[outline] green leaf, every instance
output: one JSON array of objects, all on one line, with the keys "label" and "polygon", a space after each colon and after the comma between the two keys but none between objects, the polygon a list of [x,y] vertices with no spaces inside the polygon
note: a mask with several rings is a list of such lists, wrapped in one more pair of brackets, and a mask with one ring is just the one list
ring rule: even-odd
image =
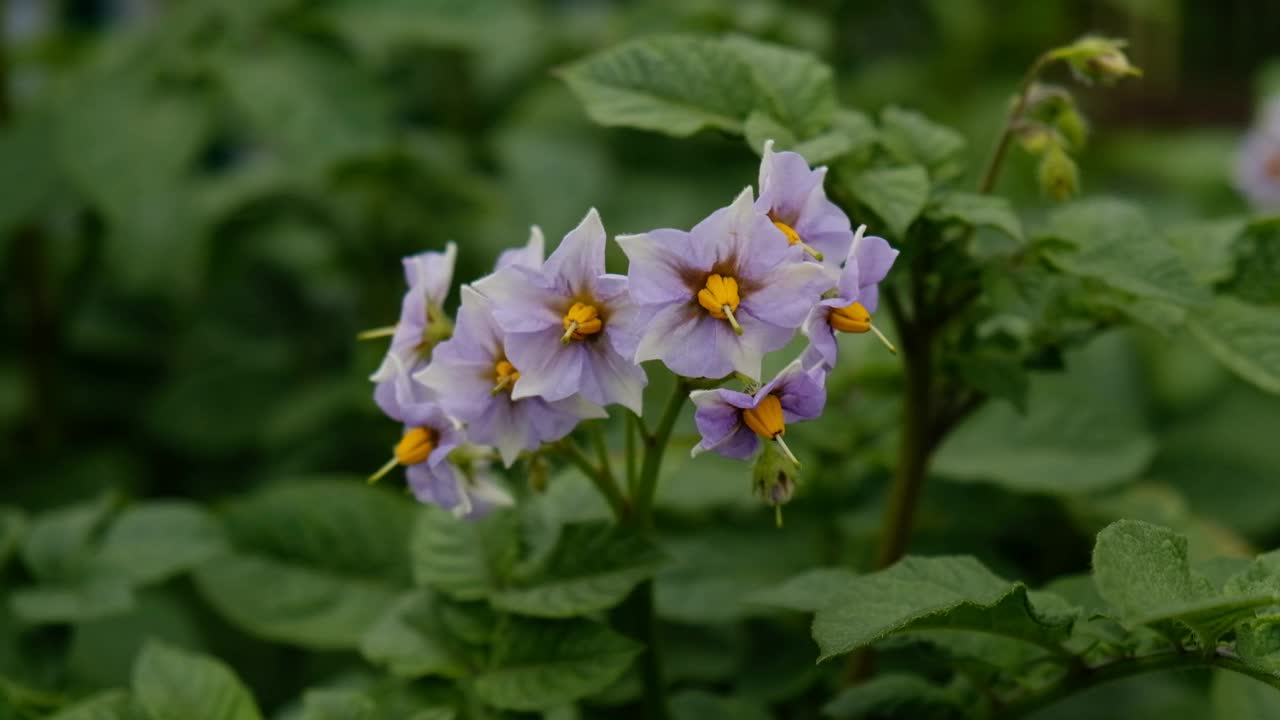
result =
[{"label": "green leaf", "polygon": [[1280,283],[1275,282],[1280,273],[1280,215],[1252,221],[1235,245],[1235,270],[1234,277],[1226,288],[1230,293],[1248,302],[1259,305],[1280,306]]},{"label": "green leaf", "polygon": [[1202,648],[1214,648],[1219,638],[1238,624],[1254,616],[1258,608],[1280,603],[1280,593],[1268,586],[1235,586],[1230,592],[1220,593],[1202,576],[1192,570],[1188,558],[1186,538],[1166,528],[1139,521],[1120,520],[1099,533],[1093,556],[1094,577],[1100,594],[1130,625],[1149,625],[1177,643],[1186,629],[1194,632]]},{"label": "green leaf", "polygon": [[934,472],[954,480],[993,482],[1012,490],[1060,495],[1091,492],[1132,480],[1148,465],[1157,450],[1155,440],[1143,426],[1141,414],[1125,403],[1118,403],[1108,387],[1096,383],[1092,374],[1073,371],[1066,374],[1032,373],[1026,414],[1020,414],[1012,405],[992,403],[985,406],[946,440],[934,461]]},{"label": "green leaf", "polygon": [[845,568],[817,568],[800,574],[789,579],[777,586],[752,593],[749,598],[750,602],[768,606],[810,613],[816,612],[835,597],[838,591],[858,577],[858,573]]},{"label": "green leaf", "polygon": [[923,167],[916,165],[874,169],[854,175],[849,181],[848,186],[859,202],[866,206],[880,218],[896,238],[903,239],[909,227],[924,209],[929,196],[930,188],[928,173]]},{"label": "green leaf", "polygon": [[952,191],[940,195],[931,202],[928,215],[933,219],[957,222],[972,227],[988,227],[999,231],[1021,244],[1024,240],[1022,224],[1011,204],[1006,198],[965,192]]},{"label": "green leaf", "polygon": [[1057,597],[1043,594],[1033,597],[1022,583],[1004,581],[974,559],[965,555],[931,558],[908,557],[888,569],[855,578],[833,592],[814,617],[813,635],[822,650],[822,660],[869,645],[900,632],[930,629],[967,630],[1005,636],[1032,643],[1057,654],[1071,627],[1077,612]]},{"label": "green leaf", "polygon": [[157,582],[187,570],[229,549],[221,527],[215,519],[197,504],[180,502],[153,502],[129,508],[117,517],[105,534],[97,559],[106,571],[116,572],[136,583]]},{"label": "green leaf", "polygon": [[21,548],[23,561],[37,579],[44,581],[65,582],[77,580],[87,575],[91,569],[94,553],[93,538],[106,524],[115,502],[107,495],[96,500],[69,506],[41,514],[32,519]]},{"label": "green leaf", "polygon": [[671,717],[675,720],[770,720],[771,716],[763,704],[743,698],[718,696],[701,690],[684,690],[672,696],[670,700]]},{"label": "green leaf", "polygon": [[9,560],[21,544],[27,528],[27,518],[20,508],[4,506],[0,506],[0,572],[5,568]]},{"label": "green leaf", "polygon": [[1229,279],[1235,274],[1235,248],[1237,240],[1246,228],[1246,221],[1237,217],[1218,220],[1185,222],[1166,229],[1165,233],[1173,247],[1178,250],[1195,280],[1205,286],[1211,286]]},{"label": "green leaf", "polygon": [[343,36],[365,56],[380,61],[392,57],[395,51],[414,46],[468,50],[483,50],[491,47],[497,37],[505,42],[526,40],[518,35],[527,21],[522,4],[499,0],[342,0],[325,9],[324,16],[335,31]]},{"label": "green leaf", "polygon": [[45,720],[139,720],[141,715],[128,693],[121,690],[111,690],[88,698],[63,709],[55,714],[48,716]]},{"label": "green leaf", "polygon": [[941,720],[945,718],[960,718],[965,716],[962,707],[950,692],[916,675],[896,673],[879,674],[864,683],[843,690],[822,709],[822,715],[835,718],[895,717],[910,718],[914,720]]},{"label": "green leaf", "polygon": [[186,652],[160,643],[153,643],[145,647],[134,665],[133,687],[136,698],[151,720],[260,720],[261,715],[252,696],[228,667],[216,659]]},{"label": "green leaf", "polygon": [[1188,314],[1187,324],[1192,336],[1221,363],[1242,378],[1270,393],[1280,393],[1280,308],[1254,306],[1229,297],[1217,297],[1209,304]]},{"label": "green leaf", "polygon": [[307,691],[303,697],[303,711],[301,720],[375,720],[377,709],[374,702],[365,694],[357,691],[337,689],[316,689]]},{"label": "green leaf", "polygon": [[753,71],[743,62],[739,51],[716,39],[681,36],[658,36],[637,40],[600,52],[563,69],[560,74],[594,121],[607,126],[624,126],[660,132],[675,136],[688,136],[704,128],[713,128],[736,133],[741,132],[743,120],[757,107]]},{"label": "green leaf", "polygon": [[519,549],[515,514],[499,510],[478,521],[462,521],[442,509],[432,506],[420,509],[410,542],[414,580],[420,585],[425,585],[460,599],[479,599],[487,597],[505,583],[515,563]]},{"label": "green leaf", "polygon": [[931,121],[919,112],[889,106],[881,114],[880,143],[901,163],[923,165],[936,175],[943,174],[952,169],[946,166],[966,148],[966,141],[959,132]]},{"label": "green leaf", "polygon": [[297,482],[269,487],[231,505],[224,520],[236,551],[206,563],[194,573],[197,587],[214,608],[243,629],[265,638],[315,648],[355,648],[366,630],[383,615],[410,581],[405,543],[411,524],[413,505],[397,495],[374,488],[353,478],[349,481],[321,481]]},{"label": "green leaf", "polygon": [[403,596],[376,622],[366,631],[360,642],[360,652],[371,662],[386,666],[392,674],[403,677],[416,678],[434,674],[457,675],[460,669],[456,660],[440,640],[445,630],[436,619],[434,599],[428,591],[416,590]]},{"label": "green leaf", "polygon": [[609,523],[569,525],[563,528],[556,544],[547,555],[528,567],[518,571],[508,586],[493,594],[490,599],[496,608],[522,614],[553,618],[587,614],[613,607],[622,601],[637,584],[653,576],[662,559],[661,552],[642,536]]},{"label": "green leaf", "polygon": [[388,110],[380,88],[345,57],[327,53],[300,44],[274,43],[250,55],[228,54],[214,67],[233,104],[256,131],[278,151],[289,165],[311,174],[321,174],[337,162],[369,153],[384,145],[388,138]]},{"label": "green leaf", "polygon": [[1048,260],[1062,270],[1076,276],[1096,281],[1110,288],[1136,296],[1186,307],[1199,307],[1208,302],[1208,293],[1195,282],[1176,250],[1150,227],[1141,211],[1131,205],[1115,200],[1091,200],[1071,204],[1051,214],[1045,235],[1067,242],[1071,248],[1049,248],[1044,252]]},{"label": "green leaf", "polygon": [[748,68],[758,94],[754,101],[754,107],[767,112],[798,138],[808,138],[828,126],[837,107],[831,69],[810,53],[761,42],[745,36],[732,36],[723,41],[728,49],[737,55]]},{"label": "green leaf", "polygon": [[1210,692],[1213,708],[1213,720],[1271,720],[1280,716],[1280,694],[1275,687],[1246,676],[1231,672],[1221,671],[1214,673]]},{"label": "green leaf", "polygon": [[491,666],[477,677],[475,686],[478,697],[487,704],[502,709],[532,711],[554,708],[602,690],[618,679],[641,650],[639,645],[600,624],[582,620],[556,621],[524,619],[513,619],[499,634]]},{"label": "green leaf", "polygon": [[131,588],[124,578],[101,577],[56,584],[44,584],[15,590],[10,598],[11,607],[16,617],[29,624],[39,624],[83,622],[129,612],[134,606],[134,596]]}]

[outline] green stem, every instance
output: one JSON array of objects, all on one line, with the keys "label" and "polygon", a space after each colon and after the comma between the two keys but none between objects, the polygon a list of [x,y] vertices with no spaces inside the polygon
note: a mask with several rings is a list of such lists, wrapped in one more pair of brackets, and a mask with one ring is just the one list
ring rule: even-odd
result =
[{"label": "green stem", "polygon": [[567,438],[554,446],[566,459],[584,473],[597,489],[605,498],[619,523],[625,522],[629,515],[629,507],[626,499],[623,495],[610,474],[605,470],[596,467],[591,461],[573,441]]},{"label": "green stem", "polygon": [[626,478],[628,494],[634,499],[637,489],[637,479],[636,436],[640,431],[638,424],[638,416],[628,411],[625,416]]},{"label": "green stem", "polygon": [[1082,668],[1065,676],[1061,681],[1033,695],[1005,706],[997,715],[1003,718],[1016,718],[1026,716],[1076,693],[1107,683],[1145,673],[1206,667],[1222,669],[1242,674],[1276,687],[1280,682],[1276,676],[1249,665],[1226,651],[1220,650],[1216,653],[1209,655],[1193,652],[1168,652],[1113,661],[1099,666]]},{"label": "green stem", "polygon": [[603,422],[591,424],[590,429],[591,438],[597,455],[599,471],[608,484],[616,488],[616,481],[613,472],[607,444],[603,430]]},{"label": "green stem", "polygon": [[1014,106],[1010,111],[979,185],[979,193],[986,194],[992,191],[998,179],[1008,147],[1012,139],[1013,133],[1025,110],[1032,86],[1039,75],[1052,59],[1047,52],[1038,57],[1024,76]]},{"label": "green stem", "polygon": [[677,378],[675,387],[657,427],[653,434],[645,436],[645,452],[634,498],[636,524],[642,528],[651,528],[653,523],[653,504],[663,456],[672,431],[689,392],[684,380]]}]

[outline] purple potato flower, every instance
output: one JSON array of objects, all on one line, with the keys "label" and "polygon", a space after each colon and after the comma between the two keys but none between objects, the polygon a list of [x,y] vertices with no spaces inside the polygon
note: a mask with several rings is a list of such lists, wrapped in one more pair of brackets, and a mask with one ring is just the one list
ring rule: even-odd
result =
[{"label": "purple potato flower", "polygon": [[633,359],[638,339],[637,311],[630,297],[626,276],[605,273],[606,234],[597,211],[592,208],[577,227],[568,233],[540,269],[517,265],[508,266],[484,282],[480,290],[494,302],[494,317],[505,334],[505,353],[521,373],[512,390],[513,400],[540,397],[553,402],[578,394],[595,405],[621,404],[640,415],[646,374]]},{"label": "purple potato flower", "polygon": [[838,356],[838,345],[835,332],[880,332],[871,326],[871,315],[878,308],[879,284],[887,275],[899,253],[883,238],[876,236],[864,237],[865,225],[859,227],[838,281],[834,297],[824,299],[813,307],[805,321],[803,331],[810,343],[802,358],[804,366],[811,369],[819,366],[824,370],[834,369]]},{"label": "purple potato flower", "polygon": [[788,244],[782,231],[754,207],[751,188],[745,189],[729,207],[719,209],[688,231],[661,229],[617,239],[629,259],[630,293],[646,323],[635,354],[636,361],[659,360],[680,376],[720,378],[735,372],[759,379],[763,355],[785,345],[831,282],[820,265],[801,261],[804,253],[799,246]]},{"label": "purple potato flower", "polygon": [[412,371],[426,362],[435,343],[447,336],[447,321],[442,308],[451,285],[457,254],[456,244],[450,241],[443,252],[429,251],[406,257],[402,260],[408,289],[402,301],[400,316],[394,330],[388,352],[381,365],[371,378],[376,382],[384,382],[396,377],[390,361],[393,356]]},{"label": "purple potato flower", "polygon": [[[397,371],[394,377],[378,385],[375,391],[375,401],[386,415],[404,424],[404,432],[394,450],[392,459],[369,479],[376,480],[399,465],[405,466],[407,482],[411,491],[420,502],[434,504],[452,511],[458,517],[476,518],[483,515],[495,506],[512,504],[512,497],[486,473],[476,467],[477,459],[489,454],[487,449],[465,445],[465,436],[459,423],[447,415],[430,391],[413,380],[397,356],[391,355],[388,363]],[[463,456],[455,467],[459,455]]]},{"label": "purple potato flower", "polygon": [[557,401],[536,397],[514,398],[512,390],[524,372],[509,359],[502,330],[495,321],[492,301],[470,286],[462,286],[462,300],[453,337],[436,348],[431,362],[413,377],[435,392],[442,406],[453,416],[465,423],[469,437],[476,442],[496,446],[505,465],[509,468],[522,450],[533,450],[566,436],[581,420],[605,417],[603,410],[576,396]]},{"label": "purple potato flower", "polygon": [[722,388],[692,392],[690,397],[696,407],[695,422],[702,439],[691,451],[694,456],[706,451],[713,451],[726,457],[746,460],[754,454],[762,439],[775,441],[793,463],[798,464],[783,440],[787,423],[814,419],[822,414],[826,400],[823,374],[805,371],[798,359],[790,364],[771,381],[752,394]]},{"label": "purple potato flower", "polygon": [[773,140],[765,143],[759,174],[759,195],[755,208],[766,215],[783,232],[789,243],[801,245],[809,256],[821,261],[833,274],[848,252],[853,240],[850,221],[846,214],[826,197],[824,186],[827,167],[811,168],[801,154],[793,152],[773,152]]},{"label": "purple potato flower", "polygon": [[544,262],[545,252],[545,239],[540,227],[535,225],[530,227],[530,235],[525,247],[508,249],[501,252],[495,266],[495,271],[512,266],[520,266],[535,269],[541,268]]},{"label": "purple potato flower", "polygon": [[1269,101],[1263,111],[1260,122],[1246,136],[1237,157],[1235,169],[1235,185],[1253,206],[1262,209],[1280,209],[1280,97]]}]

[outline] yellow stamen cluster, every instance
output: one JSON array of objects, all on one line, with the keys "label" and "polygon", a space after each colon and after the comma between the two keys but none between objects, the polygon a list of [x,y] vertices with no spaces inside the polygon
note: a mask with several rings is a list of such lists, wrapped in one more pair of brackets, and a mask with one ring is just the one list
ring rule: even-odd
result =
[{"label": "yellow stamen cluster", "polygon": [[824,255],[804,242],[796,230],[786,223],[774,219],[773,223],[786,237],[789,245],[800,245],[804,251],[816,260],[823,261]]},{"label": "yellow stamen cluster", "polygon": [[714,318],[727,320],[737,334],[741,335],[743,331],[734,314],[740,303],[739,287],[737,282],[732,276],[722,276],[718,274],[711,274],[707,279],[704,288],[698,291],[697,296],[698,303]]},{"label": "yellow stamen cluster", "polygon": [[855,302],[845,307],[833,309],[829,315],[829,323],[836,330],[848,333],[864,333],[871,330],[871,315],[861,303]]},{"label": "yellow stamen cluster", "polygon": [[603,328],[603,322],[596,307],[590,304],[575,302],[566,313],[562,319],[562,324],[565,331],[561,341],[566,344],[574,340],[580,341],[591,335],[601,332]]},{"label": "yellow stamen cluster", "polygon": [[780,400],[774,395],[768,395],[754,408],[744,410],[742,414],[744,423],[759,436],[767,440],[772,440],[785,434],[785,425],[783,412]]},{"label": "yellow stamen cluster", "polygon": [[520,372],[507,359],[502,359],[497,362],[494,369],[495,379],[495,385],[490,394],[496,395],[505,390],[509,392],[511,388],[520,376]]},{"label": "yellow stamen cluster", "polygon": [[885,346],[892,353],[897,353],[896,348],[888,339],[871,321],[871,315],[861,303],[855,302],[845,307],[832,309],[828,317],[828,321],[832,328],[838,331],[850,333],[861,333],[872,332]]},{"label": "yellow stamen cluster", "polygon": [[404,465],[411,465],[424,462],[435,448],[438,440],[438,433],[431,428],[417,427],[407,431],[397,445],[394,452],[397,463]]}]

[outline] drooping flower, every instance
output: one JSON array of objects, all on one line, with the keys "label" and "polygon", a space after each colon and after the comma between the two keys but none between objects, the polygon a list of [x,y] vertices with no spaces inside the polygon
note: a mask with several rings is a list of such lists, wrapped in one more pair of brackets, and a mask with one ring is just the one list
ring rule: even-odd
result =
[{"label": "drooping flower", "polygon": [[462,300],[453,337],[437,347],[429,364],[415,375],[415,379],[433,391],[443,407],[466,425],[468,435],[473,441],[496,446],[505,465],[509,467],[523,450],[534,450],[544,444],[558,440],[568,434],[581,420],[604,417],[603,410],[576,396],[557,401],[537,397],[515,398],[511,390],[528,371],[509,360],[502,330],[495,321],[492,301],[470,286],[462,286]]},{"label": "drooping flower", "polygon": [[879,290],[878,285],[886,276],[900,253],[879,236],[864,237],[865,225],[858,228],[854,241],[839,277],[834,297],[824,299],[814,306],[805,321],[803,331],[811,343],[802,357],[803,366],[811,369],[817,367],[828,370],[835,366],[838,354],[836,331],[854,333],[874,332],[889,349],[896,352],[892,345],[871,322],[871,317],[878,307]]},{"label": "drooping flower", "polygon": [[833,272],[848,252],[853,238],[850,221],[846,214],[826,197],[824,186],[827,167],[811,168],[803,156],[794,152],[773,152],[773,140],[765,143],[759,174],[759,197],[756,202],[756,209],[766,214],[791,244],[801,246],[808,256],[827,265]]},{"label": "drooping flower", "polygon": [[505,334],[505,353],[522,372],[512,389],[513,400],[535,397],[556,401],[578,394],[595,405],[619,403],[640,414],[646,375],[633,358],[638,340],[636,309],[630,298],[626,276],[605,273],[605,231],[597,212],[593,208],[576,228],[569,232],[539,270],[512,264],[484,282],[482,292],[494,301],[494,316]]},{"label": "drooping flower", "polygon": [[745,189],[731,205],[715,212],[687,232],[667,228],[617,239],[630,261],[630,293],[647,322],[635,354],[636,362],[656,359],[681,376],[720,378],[736,371],[758,379],[764,354],[786,345],[812,306],[832,283],[818,264],[802,262],[803,252],[799,246],[788,244],[782,231],[764,214],[755,210],[751,188]]},{"label": "drooping flower", "polygon": [[1237,156],[1235,171],[1235,185],[1252,205],[1260,209],[1280,209],[1280,98],[1274,98],[1266,105],[1257,124],[1246,137]]},{"label": "drooping flower", "polygon": [[451,285],[457,253],[457,246],[450,241],[443,252],[429,251],[403,258],[403,263],[408,289],[402,301],[400,316],[394,328],[387,328],[361,333],[362,338],[380,337],[390,333],[392,338],[386,358],[371,378],[376,382],[381,382],[395,376],[390,359],[394,356],[411,370],[426,362],[433,347],[449,335],[452,327],[442,308]]},{"label": "drooping flower", "polygon": [[460,424],[447,414],[428,389],[413,380],[398,356],[392,355],[388,363],[395,368],[396,375],[377,387],[374,399],[387,416],[404,424],[402,436],[394,449],[392,458],[369,479],[376,481],[398,466],[405,466],[408,486],[419,502],[435,504],[450,510],[458,517],[479,517],[496,506],[513,504],[513,499],[487,472],[483,458],[492,453],[487,449],[467,444]]},{"label": "drooping flower", "polygon": [[774,442],[794,464],[799,464],[783,440],[787,424],[817,418],[823,411],[826,399],[823,375],[806,371],[798,360],[790,364],[771,381],[751,394],[722,388],[692,392],[690,397],[696,407],[695,422],[702,439],[692,450],[693,456],[709,450],[733,459],[748,459],[759,447],[761,439]]}]

